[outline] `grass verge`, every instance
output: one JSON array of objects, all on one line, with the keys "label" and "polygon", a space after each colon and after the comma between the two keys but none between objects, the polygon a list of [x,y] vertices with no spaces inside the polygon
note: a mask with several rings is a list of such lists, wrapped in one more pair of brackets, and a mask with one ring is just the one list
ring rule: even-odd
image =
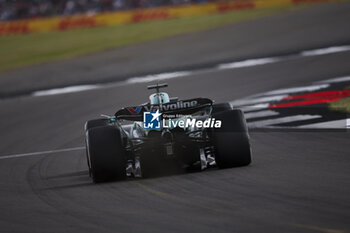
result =
[{"label": "grass verge", "polygon": [[[331,102],[329,104],[329,109],[330,111],[346,113],[350,113],[350,97],[348,97],[337,101]],[[350,86],[348,86],[344,89],[346,90],[350,90]]]},{"label": "grass verge", "polygon": [[163,38],[175,35],[209,29],[219,26],[230,24],[246,20],[251,20],[278,12],[282,12],[292,10],[298,7],[288,6],[290,7],[284,7],[256,10],[239,11],[222,14],[200,16],[188,18],[176,19],[126,25],[121,26],[71,30],[63,32],[54,32],[24,35],[0,36],[0,71],[51,61],[79,56],[124,46]]}]

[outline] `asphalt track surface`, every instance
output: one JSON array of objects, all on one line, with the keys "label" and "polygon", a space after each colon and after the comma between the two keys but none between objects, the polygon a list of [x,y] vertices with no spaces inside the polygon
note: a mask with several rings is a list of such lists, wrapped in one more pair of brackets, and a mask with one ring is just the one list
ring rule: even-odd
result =
[{"label": "asphalt track surface", "polygon": [[[84,151],[82,150],[16,158],[0,159],[0,232],[249,232],[350,232],[350,183],[349,134],[345,132],[271,132],[251,132],[254,161],[250,166],[223,170],[213,169],[198,173],[177,174],[149,179],[131,179],[121,182],[93,185],[88,176]],[[136,105],[145,101],[149,93],[145,88],[145,84],[134,84],[61,95],[34,97],[26,96],[0,100],[0,152],[4,155],[78,147],[84,145],[83,125],[86,120],[96,118],[100,113],[113,114],[116,109],[125,105]],[[338,3],[317,6],[312,8],[204,32],[162,40],[160,44],[165,44],[184,57],[195,52],[185,48],[179,41],[186,41],[185,46],[191,43],[199,48],[199,41],[211,47],[201,57],[212,63],[224,58],[225,53],[240,57],[259,57],[263,54],[274,54],[303,49],[350,43],[349,15],[350,3]],[[350,74],[350,51],[320,56],[303,58],[260,66],[195,74],[187,77],[168,80],[170,95],[183,98],[208,97],[220,102],[228,101],[275,89],[301,85],[311,82]],[[86,73],[75,66],[59,62],[47,66],[58,67],[69,73],[70,69],[77,75]],[[94,71],[93,57],[74,59],[75,64],[82,62],[90,69]],[[38,74],[38,67],[10,73],[21,72],[29,78]],[[253,36],[257,27],[263,37],[265,33],[271,36],[267,40]],[[138,51],[142,45],[121,49],[121,53],[128,49]],[[135,58],[135,71],[142,62]],[[6,76],[0,88],[5,91]],[[206,41],[206,35],[217,40]],[[179,58],[175,57],[171,63],[175,65]],[[106,59],[114,52],[106,52]],[[24,90],[33,88],[28,83]]]}]

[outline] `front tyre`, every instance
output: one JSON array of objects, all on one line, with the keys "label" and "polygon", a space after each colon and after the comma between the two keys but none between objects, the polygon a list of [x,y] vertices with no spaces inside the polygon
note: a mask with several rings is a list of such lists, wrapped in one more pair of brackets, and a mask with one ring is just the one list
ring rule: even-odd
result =
[{"label": "front tyre", "polygon": [[91,177],[95,183],[100,182],[117,180],[121,180],[126,178],[126,158],[125,151],[122,145],[122,141],[120,129],[116,127],[112,126],[105,126],[101,127],[92,128],[87,131],[87,148],[88,158],[90,165]]},{"label": "front tyre", "polygon": [[212,139],[215,150],[215,157],[216,163],[219,168],[227,168],[239,166],[245,166],[251,164],[251,151],[249,137],[245,119],[242,111],[238,109],[233,109],[233,110],[222,112],[216,113],[211,116],[217,120],[221,120],[222,123],[221,128],[215,128],[212,135]]}]

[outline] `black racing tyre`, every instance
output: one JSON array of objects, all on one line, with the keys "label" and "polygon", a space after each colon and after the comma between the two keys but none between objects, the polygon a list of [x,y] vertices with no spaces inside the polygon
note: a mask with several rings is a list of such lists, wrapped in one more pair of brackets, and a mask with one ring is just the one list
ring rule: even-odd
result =
[{"label": "black racing tyre", "polygon": [[95,120],[90,120],[85,123],[85,131],[89,130],[90,129],[95,127],[106,126],[108,125],[108,119],[93,119]]},{"label": "black racing tyre", "polygon": [[232,110],[218,113],[211,116],[217,120],[221,120],[222,123],[221,128],[214,128],[212,136],[212,140],[215,150],[215,157],[216,163],[219,168],[227,168],[239,166],[245,166],[251,164],[251,151],[249,137],[245,119],[242,111],[238,109],[234,109]]},{"label": "black racing tyre", "polygon": [[125,151],[122,145],[122,140],[120,130],[119,128],[112,126],[105,126],[103,127],[96,127],[91,129],[87,131],[87,145],[88,157],[91,167],[91,175],[94,182],[100,182],[117,180],[126,179],[126,158]]},{"label": "black racing tyre", "polygon": [[218,113],[220,112],[232,110],[232,108],[230,104],[228,103],[216,103],[218,104],[213,104],[212,114]]},{"label": "black racing tyre", "polygon": [[[88,121],[85,124],[84,128],[86,132],[90,129],[95,127],[106,126],[108,125],[108,119],[96,119]],[[89,170],[89,174],[91,178],[91,167],[89,158],[87,157],[87,163]],[[88,152],[86,152],[86,154],[88,157]]]},{"label": "black racing tyre", "polygon": [[90,160],[88,148],[88,144],[87,133],[86,131],[85,141],[86,155],[86,156],[88,168],[89,176],[92,177],[92,173],[91,169]]}]

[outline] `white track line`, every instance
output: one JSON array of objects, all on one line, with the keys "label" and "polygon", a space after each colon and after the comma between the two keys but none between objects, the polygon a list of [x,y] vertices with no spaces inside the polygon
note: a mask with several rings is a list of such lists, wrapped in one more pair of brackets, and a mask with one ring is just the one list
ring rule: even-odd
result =
[{"label": "white track line", "polygon": [[149,75],[141,77],[136,77],[126,80],[126,83],[130,84],[137,83],[144,83],[156,81],[160,80],[164,80],[169,79],[181,77],[190,75],[194,72],[186,71],[180,71],[178,72],[163,73],[159,74]]},{"label": "white track line", "polygon": [[239,107],[237,106],[233,106],[234,108],[238,108],[242,110],[242,111],[246,113],[248,112],[259,111],[263,109],[265,109],[269,107],[269,104],[255,104],[257,105],[252,105]]},{"label": "white track line", "polygon": [[268,103],[272,101],[279,101],[286,97],[288,97],[288,95],[278,95],[274,96],[263,97],[255,98],[251,98],[243,99],[235,101],[231,101],[230,103],[234,106],[241,106],[257,104],[262,103]]},{"label": "white track line", "polygon": [[340,119],[342,120],[337,120],[324,122],[318,123],[310,124],[299,126],[296,128],[313,129],[343,129],[350,128],[350,119]]},{"label": "white track line", "polygon": [[334,83],[345,82],[350,81],[350,76],[344,76],[346,77],[341,77],[325,80],[323,80],[316,83]]},{"label": "white track line", "polygon": [[312,50],[306,51],[301,52],[301,56],[314,56],[330,54],[335,53],[350,51],[350,47],[349,45],[345,45],[343,46],[337,46],[326,48]]},{"label": "white track line", "polygon": [[269,110],[265,110],[263,111],[259,111],[255,112],[245,113],[244,115],[246,119],[261,118],[261,117],[274,116],[279,115],[279,113],[275,111]]},{"label": "white track line", "polygon": [[32,93],[32,96],[48,96],[52,95],[65,94],[69,93],[78,92],[95,89],[102,87],[101,85],[79,85],[75,86],[72,86],[68,87],[51,89],[47,90],[36,91]]},{"label": "white track line", "polygon": [[276,63],[302,57],[316,56],[342,52],[350,51],[350,45],[345,45],[343,46],[338,46],[305,51],[292,55],[275,57],[271,57],[251,59],[240,61],[220,64],[214,67],[205,68],[205,69],[183,71],[169,72],[164,73],[147,75],[139,77],[132,77],[124,81],[119,81],[111,83],[91,85],[79,85],[38,91],[33,92],[31,95],[36,97],[63,94],[85,91],[102,88],[106,88],[113,87],[121,85],[128,85],[138,83],[145,83],[175,78],[179,78],[191,75],[198,73],[206,72],[210,72],[220,70],[235,69],[244,68]]},{"label": "white track line", "polygon": [[322,89],[329,87],[329,84],[321,84],[319,85],[315,85],[307,86],[297,87],[281,89],[276,90],[263,93],[264,97],[266,95],[275,95],[286,94],[302,92],[307,92],[314,91]]},{"label": "white track line", "polygon": [[256,121],[252,122],[248,122],[247,124],[249,128],[258,128],[273,125],[285,123],[289,123],[297,121],[309,120],[312,119],[321,118],[321,116],[319,115],[296,115],[294,116],[290,116],[279,118],[264,120]]},{"label": "white track line", "polygon": [[0,160],[5,159],[15,158],[31,156],[37,155],[52,154],[56,153],[67,152],[79,150],[83,150],[86,148],[84,147],[73,147],[75,148],[71,148],[61,149],[53,150],[37,152],[26,153],[16,154],[0,156]]},{"label": "white track line", "polygon": [[274,57],[270,58],[252,59],[242,61],[229,63],[223,64],[218,65],[217,68],[219,70],[233,69],[249,67],[255,66],[262,65],[279,62],[283,60],[282,58]]}]

